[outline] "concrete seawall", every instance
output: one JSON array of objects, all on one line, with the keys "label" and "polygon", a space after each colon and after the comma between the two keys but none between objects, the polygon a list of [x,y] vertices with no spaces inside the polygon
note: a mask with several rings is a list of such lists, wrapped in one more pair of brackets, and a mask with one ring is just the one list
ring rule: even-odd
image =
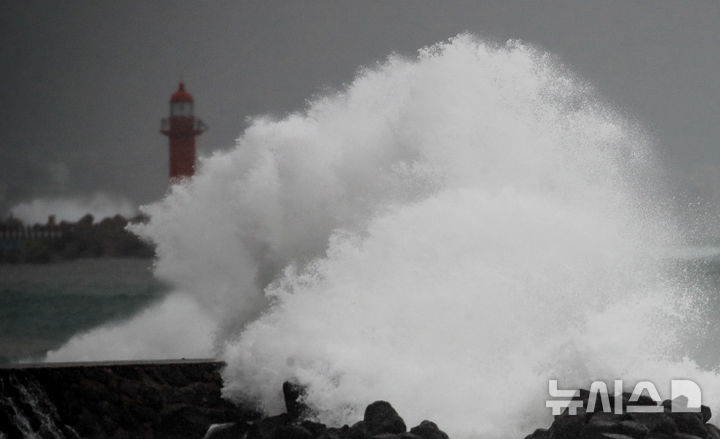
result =
[{"label": "concrete seawall", "polygon": [[167,361],[64,363],[23,364],[0,366],[0,431],[8,438],[27,437],[31,432],[43,437],[178,438],[201,438],[211,424],[256,418],[257,414],[221,399],[222,380],[219,372],[225,364],[211,359],[182,360]]}]

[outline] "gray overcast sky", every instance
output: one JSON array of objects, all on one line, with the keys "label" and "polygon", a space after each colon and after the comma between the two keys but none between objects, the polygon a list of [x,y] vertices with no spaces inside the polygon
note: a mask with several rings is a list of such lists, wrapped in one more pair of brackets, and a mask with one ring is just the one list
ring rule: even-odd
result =
[{"label": "gray overcast sky", "polygon": [[196,112],[211,128],[199,138],[199,154],[230,147],[242,131],[245,117],[261,113],[281,114],[302,108],[307,97],[350,81],[359,66],[372,64],[392,51],[413,56],[417,49],[467,30],[497,42],[517,37],[557,54],[565,64],[595,85],[604,97],[644,125],[658,140],[660,155],[669,170],[684,175],[711,200],[720,201],[720,78],[720,1],[401,1],[120,1],[28,1],[0,0],[0,63],[0,213],[17,202],[36,197],[73,196],[102,191],[143,203],[160,197],[167,186],[167,139],[159,134],[159,121],[168,111],[168,100],[181,76],[196,99]]}]

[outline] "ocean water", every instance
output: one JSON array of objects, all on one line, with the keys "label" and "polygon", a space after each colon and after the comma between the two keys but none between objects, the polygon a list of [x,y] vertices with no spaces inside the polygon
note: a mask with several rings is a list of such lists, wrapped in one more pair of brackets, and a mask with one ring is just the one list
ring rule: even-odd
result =
[{"label": "ocean water", "polygon": [[101,325],[124,320],[161,298],[168,292],[167,286],[153,277],[151,269],[152,261],[145,259],[84,259],[75,261],[44,265],[0,265],[0,363],[15,361],[37,361],[43,359],[49,350],[57,349],[73,336]]},{"label": "ocean water", "polygon": [[301,111],[282,117],[255,117],[233,149],[201,159],[196,177],[173,188],[163,200],[143,208],[152,220],[133,229],[157,244],[156,277],[172,286],[170,294],[129,320],[75,336],[46,357],[53,360],[199,356],[214,355],[226,361],[224,395],[272,413],[282,412],[281,382],[292,379],[308,387],[306,400],[321,421],[332,424],[356,423],[368,402],[388,399],[411,426],[430,418],[455,438],[519,438],[552,420],[545,403],[549,379],[558,379],[562,388],[586,388],[592,380],[624,379],[628,391],[637,380],[652,380],[666,397],[671,378],[694,379],[703,389],[703,402],[720,411],[720,378],[718,374],[718,262],[716,249],[690,247],[685,227],[674,219],[651,136],[552,55],[523,42],[489,43],[470,35],[463,35],[420,50],[415,57],[390,56],[373,66],[361,68],[341,91],[312,97]]}]

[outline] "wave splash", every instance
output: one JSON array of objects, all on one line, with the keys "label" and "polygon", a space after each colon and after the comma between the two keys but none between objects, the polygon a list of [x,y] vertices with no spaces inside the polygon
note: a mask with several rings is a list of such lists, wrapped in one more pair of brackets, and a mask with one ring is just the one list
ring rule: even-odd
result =
[{"label": "wave splash", "polygon": [[[215,350],[227,361],[225,394],[256,404],[268,412],[282,410],[281,383],[289,378],[308,386],[307,401],[324,423],[356,422],[369,402],[386,398],[411,425],[432,418],[453,437],[521,437],[537,426],[549,424],[546,380],[557,377],[565,388],[584,386],[592,379],[655,379],[660,389],[669,379],[684,375],[702,383],[717,383],[714,373],[702,371],[679,349],[696,328],[697,291],[665,274],[657,249],[675,244],[674,226],[661,212],[650,147],[643,132],[604,103],[589,86],[567,71],[550,55],[517,41],[493,46],[466,34],[424,49],[413,59],[395,56],[362,71],[342,92],[314,98],[304,111],[280,119],[256,118],[240,138],[235,149],[205,158],[196,177],[144,211],[153,219],[134,230],[158,243],[157,275],[193,296],[216,323]],[[720,401],[705,385],[704,403]]]}]

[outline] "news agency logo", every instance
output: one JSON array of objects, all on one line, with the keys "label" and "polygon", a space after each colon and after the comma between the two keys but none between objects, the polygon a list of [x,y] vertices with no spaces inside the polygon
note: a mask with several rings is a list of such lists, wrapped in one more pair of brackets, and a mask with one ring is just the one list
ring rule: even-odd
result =
[{"label": "news agency logo", "polygon": [[[649,381],[638,381],[635,385],[625,407],[626,413],[662,413],[666,407],[660,405],[662,400],[654,384]],[[698,385],[693,381],[684,379],[671,380],[671,412],[701,412],[701,391]],[[602,411],[610,414],[615,408],[614,414],[623,414],[623,380],[614,380],[614,405],[610,405],[610,396],[606,383],[602,381],[594,381],[591,385],[585,411],[589,413],[596,411],[596,405],[599,398]],[[576,398],[580,395],[580,389],[570,389],[562,390],[558,388],[558,380],[550,379],[548,388],[550,397],[555,399],[546,400],[546,407],[551,408],[553,415],[560,415],[567,407],[569,415],[577,415],[577,409],[583,407],[584,401]],[[640,404],[640,397],[645,392],[657,405]]]}]

